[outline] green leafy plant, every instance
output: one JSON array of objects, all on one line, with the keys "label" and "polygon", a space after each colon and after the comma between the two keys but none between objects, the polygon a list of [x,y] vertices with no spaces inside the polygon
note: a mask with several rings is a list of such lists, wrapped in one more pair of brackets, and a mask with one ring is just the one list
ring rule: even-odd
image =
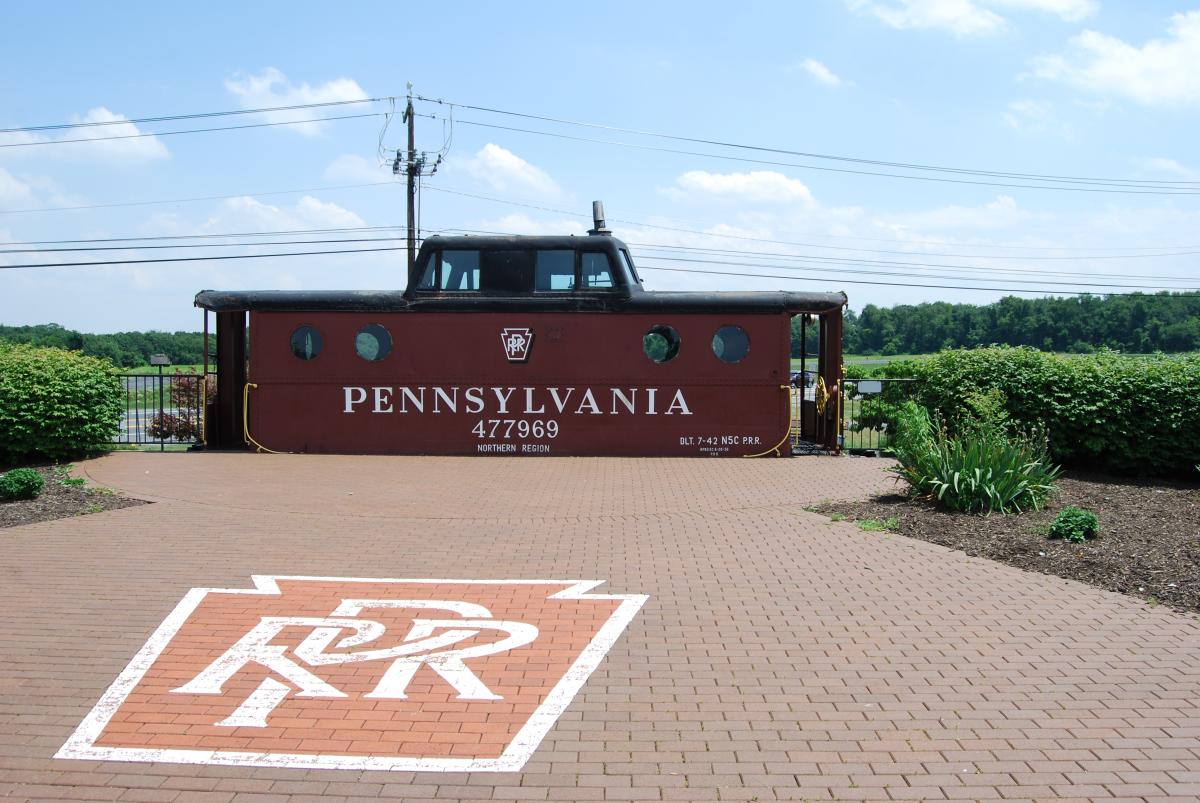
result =
[{"label": "green leafy plant", "polygon": [[900,410],[894,449],[899,465],[889,470],[908,484],[911,494],[933,500],[953,510],[969,513],[1006,513],[1038,508],[1053,489],[1062,469],[1051,464],[1043,443],[1021,436],[1010,436],[997,429],[988,430],[981,425],[969,435],[953,438],[944,427],[935,426],[925,411],[913,402],[906,402]]},{"label": "green leafy plant", "polygon": [[1099,522],[1097,516],[1093,512],[1073,506],[1067,506],[1060,511],[1050,525],[1049,530],[1049,538],[1060,538],[1073,543],[1082,543],[1091,538],[1095,538],[1098,533]]},{"label": "green leafy plant", "polygon": [[124,390],[109,361],[59,349],[0,343],[0,462],[14,463],[33,457],[60,459],[83,453],[106,444],[117,433],[123,406]]},{"label": "green leafy plant", "polygon": [[909,366],[917,402],[942,418],[951,435],[959,435],[966,409],[997,392],[1009,431],[1043,432],[1050,456],[1056,463],[1075,464],[1116,473],[1162,475],[1191,473],[1200,445],[1200,355],[1164,355],[1132,356],[1104,350],[1084,355],[1057,355],[1026,348],[991,347],[945,351]]},{"label": "green leafy plant", "polygon": [[866,519],[858,520],[856,523],[861,530],[868,532],[895,531],[899,526],[899,521],[898,517],[890,517],[885,519]]},{"label": "green leafy plant", "polygon": [[0,499],[7,501],[11,500],[32,499],[39,495],[44,485],[43,478],[36,470],[25,468],[17,468],[0,475]]}]

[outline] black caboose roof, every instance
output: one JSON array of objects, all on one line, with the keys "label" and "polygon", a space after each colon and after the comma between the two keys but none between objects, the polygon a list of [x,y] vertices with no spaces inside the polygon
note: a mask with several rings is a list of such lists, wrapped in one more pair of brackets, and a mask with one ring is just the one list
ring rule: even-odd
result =
[{"label": "black caboose roof", "polygon": [[[829,313],[846,305],[845,293],[766,291],[645,291],[625,243],[608,235],[592,234],[588,236],[431,236],[423,242],[405,291],[282,291],[278,290],[238,291],[203,290],[195,296],[195,306],[214,311],[252,310],[259,311],[376,311],[384,312],[561,311],[749,313]],[[529,254],[528,265],[537,251],[574,251],[578,279],[580,254],[606,254],[611,268],[611,287],[585,287],[578,281],[569,290],[535,291],[531,282],[525,290],[473,289],[469,291],[440,289],[437,281],[430,282],[430,262],[445,252],[479,252],[485,260],[479,271],[487,276],[489,255]]]}]

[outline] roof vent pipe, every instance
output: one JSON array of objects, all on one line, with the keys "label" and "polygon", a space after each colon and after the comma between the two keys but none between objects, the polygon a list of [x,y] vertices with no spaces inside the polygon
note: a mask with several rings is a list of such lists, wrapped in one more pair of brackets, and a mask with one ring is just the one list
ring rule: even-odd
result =
[{"label": "roof vent pipe", "polygon": [[611,236],[611,230],[606,228],[603,201],[597,200],[593,202],[593,208],[594,228],[587,233],[590,235]]}]

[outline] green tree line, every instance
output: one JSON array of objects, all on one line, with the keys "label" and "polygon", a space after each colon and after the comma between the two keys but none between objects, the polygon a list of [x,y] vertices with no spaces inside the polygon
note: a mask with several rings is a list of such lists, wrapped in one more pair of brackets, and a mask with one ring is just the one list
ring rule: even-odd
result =
[{"label": "green tree line", "polygon": [[[932,353],[943,349],[996,344],[1031,347],[1046,351],[1086,353],[1105,348],[1131,353],[1200,351],[1200,295],[1164,292],[1156,294],[1028,298],[1006,297],[990,305],[955,304],[940,302],[896,306],[888,308],[868,305],[859,313],[846,311],[844,349],[849,354],[883,354]],[[799,356],[799,318],[793,323],[792,356]],[[815,327],[809,327],[808,352],[816,351]]]},{"label": "green tree line", "polygon": [[[1200,351],[1200,295],[1165,293],[1025,299],[1009,296],[987,306],[939,302],[883,307],[868,305],[859,313],[845,311],[844,351],[854,354],[881,354],[932,353],[943,349],[987,345],[1029,346],[1046,351],[1086,353],[1105,348],[1131,353]],[[84,334],[53,323],[29,326],[0,326],[0,340],[77,350],[87,355],[110,358],[116,366],[129,368],[147,365],[151,354],[165,352],[174,364],[195,364],[203,361],[203,338],[200,332],[122,332],[110,334]],[[792,321],[791,356],[800,357],[801,319],[798,315]],[[815,316],[807,331],[807,351],[815,356],[819,347]]]},{"label": "green tree line", "polygon": [[175,365],[203,363],[203,334],[198,332],[123,332],[108,334],[95,334],[81,333],[52,323],[27,326],[0,326],[0,340],[80,351],[89,356],[108,358],[118,367],[131,368],[148,365],[150,354],[165,353]]}]

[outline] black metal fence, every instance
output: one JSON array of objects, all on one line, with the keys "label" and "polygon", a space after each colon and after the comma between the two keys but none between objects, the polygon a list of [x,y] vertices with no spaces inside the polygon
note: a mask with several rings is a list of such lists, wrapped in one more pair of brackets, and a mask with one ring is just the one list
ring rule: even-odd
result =
[{"label": "black metal fence", "polygon": [[843,449],[853,454],[878,454],[887,447],[890,435],[887,424],[891,412],[905,401],[912,398],[917,380],[910,378],[866,378],[862,379],[844,379],[841,390],[842,430],[841,434]]},{"label": "black metal fence", "polygon": [[171,445],[188,445],[203,442],[203,413],[205,397],[212,398],[216,384],[216,374],[211,372],[206,378],[199,374],[162,372],[153,374],[119,374],[125,393],[125,403],[119,430],[112,442],[116,444],[145,445],[156,445],[162,450]]}]

